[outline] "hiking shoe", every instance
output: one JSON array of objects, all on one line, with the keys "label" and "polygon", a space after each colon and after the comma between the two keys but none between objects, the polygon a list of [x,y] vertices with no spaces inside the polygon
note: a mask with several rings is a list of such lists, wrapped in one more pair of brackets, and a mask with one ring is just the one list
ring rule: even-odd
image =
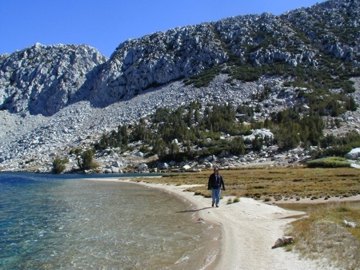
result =
[{"label": "hiking shoe", "polygon": [[216,205],[216,207],[219,207],[219,205]]}]

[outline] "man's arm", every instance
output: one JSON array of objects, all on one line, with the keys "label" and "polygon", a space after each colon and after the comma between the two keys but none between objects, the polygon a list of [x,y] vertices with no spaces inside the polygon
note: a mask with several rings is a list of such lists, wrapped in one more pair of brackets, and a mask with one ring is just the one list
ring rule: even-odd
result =
[{"label": "man's arm", "polygon": [[225,186],[222,175],[221,177],[221,184],[223,188],[224,192],[225,190]]}]

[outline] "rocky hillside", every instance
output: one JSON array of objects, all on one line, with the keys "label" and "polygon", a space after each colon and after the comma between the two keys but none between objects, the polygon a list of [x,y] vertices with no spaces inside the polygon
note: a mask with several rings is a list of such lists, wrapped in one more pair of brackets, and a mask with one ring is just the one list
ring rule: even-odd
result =
[{"label": "rocky hillside", "polygon": [[359,29],[360,7],[360,2],[355,0],[350,0],[348,1],[328,1],[324,3],[308,9],[300,9],[281,16],[285,20],[290,22],[293,29],[299,33],[304,33],[307,39],[312,43],[314,48],[318,48],[320,52],[328,54],[339,59],[359,65],[359,46],[360,38]]},{"label": "rocky hillside", "polygon": [[98,75],[92,96],[96,103],[106,105],[117,101],[126,96],[131,97],[146,89],[191,76],[205,70],[221,64],[243,66],[249,65],[254,66],[270,65],[280,63],[292,66],[305,68],[309,66],[315,68],[321,65],[329,69],[335,60],[329,62],[329,58],[335,58],[350,64],[350,68],[359,67],[359,5],[357,1],[336,0],[323,3],[308,9],[300,9],[281,16],[274,16],[270,14],[243,16],[227,19],[217,22],[175,29],[162,33],[156,33],[137,40],[131,40],[120,45]]},{"label": "rocky hillside", "polygon": [[94,86],[91,92],[91,101],[100,106],[105,106],[125,98],[133,97],[147,89],[167,84],[172,81],[188,77],[215,65],[219,65],[227,60],[228,56],[224,49],[213,28],[213,24],[204,24],[202,25],[186,27],[170,30],[164,33],[156,33],[137,40],[131,40],[124,43],[119,46],[108,61],[103,67],[95,79]]},{"label": "rocky hillside", "polygon": [[[235,105],[246,104],[258,108],[257,118],[266,118],[272,112],[295,106],[301,108],[306,107],[325,116],[340,117],[348,130],[359,128],[356,112],[348,112],[354,109],[353,101],[359,102],[358,96],[360,71],[360,12],[359,1],[349,0],[331,0],[311,7],[295,10],[279,16],[268,14],[240,16],[194,26],[188,26],[157,33],[121,43],[108,60],[94,49],[87,46],[60,45],[44,46],[37,44],[30,48],[0,57],[0,166],[13,170],[40,167],[44,170],[49,168],[54,155],[59,155],[78,145],[86,145],[106,131],[125,123],[134,123],[140,118],[150,114],[160,107],[176,107],[197,100],[204,104],[211,103],[228,102]],[[121,157],[113,157],[126,163],[128,159]]]},{"label": "rocky hillside", "polygon": [[84,83],[94,69],[106,61],[105,57],[100,54],[97,50],[88,46],[61,45],[51,46],[44,46],[39,43],[31,47],[0,58],[0,109],[7,110],[12,113],[16,113],[29,111],[32,114],[52,115],[72,102],[75,96],[82,88]]}]

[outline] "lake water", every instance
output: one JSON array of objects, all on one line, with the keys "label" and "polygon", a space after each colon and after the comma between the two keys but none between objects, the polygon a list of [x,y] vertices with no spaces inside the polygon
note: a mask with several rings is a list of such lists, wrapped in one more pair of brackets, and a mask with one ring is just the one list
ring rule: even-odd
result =
[{"label": "lake water", "polygon": [[0,269],[201,269],[215,257],[219,233],[218,229],[211,224],[199,222],[188,204],[169,194],[131,183],[88,181],[77,179],[70,180],[41,175],[0,173]]}]

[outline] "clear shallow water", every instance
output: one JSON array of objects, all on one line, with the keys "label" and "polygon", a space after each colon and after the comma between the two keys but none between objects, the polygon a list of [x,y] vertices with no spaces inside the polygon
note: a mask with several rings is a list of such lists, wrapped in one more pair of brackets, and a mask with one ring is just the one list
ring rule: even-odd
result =
[{"label": "clear shallow water", "polygon": [[16,174],[0,174],[0,269],[183,269],[188,268],[199,269],[204,265],[207,258],[213,256],[214,252],[209,249],[216,241],[213,237],[217,237],[216,228],[209,224],[196,222],[192,211],[186,211],[190,206],[168,194],[134,184],[77,180],[53,179],[43,176]]}]

